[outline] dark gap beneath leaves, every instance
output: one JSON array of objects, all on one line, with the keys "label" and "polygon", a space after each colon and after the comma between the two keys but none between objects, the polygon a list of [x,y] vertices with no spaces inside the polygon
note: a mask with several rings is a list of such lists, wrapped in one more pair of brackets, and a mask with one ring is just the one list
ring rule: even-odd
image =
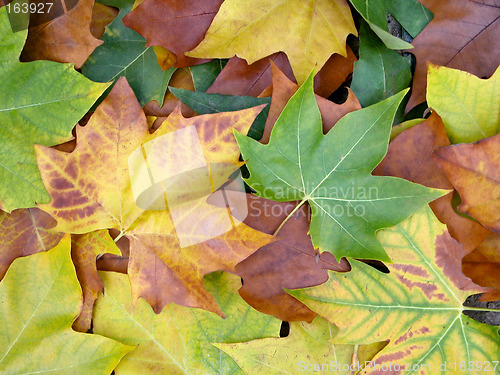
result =
[{"label": "dark gap beneath leaves", "polygon": [[280,336],[281,338],[286,337],[289,335],[290,329],[290,325],[288,321],[282,321],[280,331]]},{"label": "dark gap beneath leaves", "polygon": [[374,268],[383,273],[388,274],[390,273],[389,269],[387,267],[383,262],[376,260],[365,260],[357,259],[360,261]]}]

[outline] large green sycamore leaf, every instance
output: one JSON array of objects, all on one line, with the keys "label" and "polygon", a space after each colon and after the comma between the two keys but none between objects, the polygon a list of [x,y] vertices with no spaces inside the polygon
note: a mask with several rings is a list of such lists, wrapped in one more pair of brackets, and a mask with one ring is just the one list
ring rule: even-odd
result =
[{"label": "large green sycamore leaf", "polygon": [[189,308],[173,304],[167,305],[160,314],[155,314],[151,308],[144,300],[140,299],[134,308],[130,288],[130,284],[126,275],[106,272],[100,274],[105,285],[104,294],[97,300],[94,312],[94,332],[110,337],[130,345],[137,345],[136,349],[125,356],[115,371],[117,375],[128,374],[242,374],[241,368],[226,354],[211,343],[231,343],[278,336],[281,321],[271,316],[258,312],[244,302],[237,292],[241,285],[240,278],[224,272],[217,272],[206,276],[204,280],[206,288],[211,292],[226,315],[225,320],[213,313],[195,308]]},{"label": "large green sycamore leaf", "polygon": [[312,213],[310,232],[314,247],[333,253],[339,259],[344,256],[389,261],[387,255],[375,236],[377,230],[395,225],[405,219],[423,205],[443,194],[440,190],[427,188],[402,179],[391,177],[377,177],[370,174],[386,153],[394,115],[406,91],[393,96],[375,105],[350,113],[342,118],[325,136],[322,132],[322,121],[313,91],[312,75],[289,101],[273,128],[269,143],[265,145],[236,132],[237,141],[250,172],[249,184],[260,196],[277,201],[301,201],[296,210],[307,202],[311,205]]},{"label": "large green sycamore leaf", "polygon": [[47,252],[38,253],[30,256],[16,259],[10,267],[0,285],[0,319],[4,325],[0,337],[0,370],[2,374],[79,374],[108,375],[126,353],[133,349],[116,341],[94,334],[84,334],[73,331],[71,325],[80,312],[82,303],[81,290],[70,255],[70,236],[66,235],[57,246]]},{"label": "large green sycamore leaf", "polygon": [[19,57],[27,36],[27,30],[14,33],[11,28],[6,9],[4,6],[0,11],[0,181],[0,209],[9,212],[17,208],[35,207],[35,203],[47,203],[50,199],[41,180],[33,148],[35,142],[49,147],[72,139],[71,130],[109,85],[94,83],[75,71],[72,64],[63,64],[46,61],[37,61],[26,63],[19,63]]},{"label": "large green sycamore leaf", "polygon": [[[329,272],[329,281],[315,288],[287,291],[293,296],[338,327],[339,332],[334,341],[345,344],[362,344],[389,340],[389,344],[376,356],[367,372],[384,370],[392,374],[431,374],[446,373],[477,374],[488,365],[490,373],[498,373],[498,354],[500,350],[500,338],[497,327],[479,323],[463,314],[463,310],[489,310],[462,306],[467,296],[484,290],[463,275],[461,266],[462,248],[446,231],[446,226],[438,221],[429,207],[425,207],[404,222],[395,227],[381,231],[378,236],[395,264],[388,265],[390,273],[384,274],[367,265],[356,260],[351,260],[352,271],[348,273]],[[405,369],[408,363],[411,367]]]}]

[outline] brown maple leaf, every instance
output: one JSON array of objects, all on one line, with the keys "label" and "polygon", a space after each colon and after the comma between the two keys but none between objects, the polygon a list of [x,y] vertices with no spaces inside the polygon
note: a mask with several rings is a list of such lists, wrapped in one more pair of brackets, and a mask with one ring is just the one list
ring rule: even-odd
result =
[{"label": "brown maple leaf", "polygon": [[176,67],[184,67],[202,63],[209,60],[191,58],[183,54],[192,49],[201,42],[206,32],[217,12],[223,0],[206,0],[202,1],[192,0],[179,1],[171,0],[146,0],[126,16],[123,20],[123,24],[141,34],[147,41],[146,46],[161,46],[175,54],[177,58]]},{"label": "brown maple leaf", "polygon": [[107,230],[100,230],[84,234],[73,234],[71,237],[71,257],[75,266],[77,277],[82,288],[83,296],[83,306],[80,314],[73,324],[73,329],[82,332],[86,332],[91,328],[91,324],[93,308],[94,303],[97,298],[100,291],[102,291],[104,286],[97,272],[96,264],[96,260],[99,255],[104,253],[109,254],[120,254],[120,252],[110,236]]},{"label": "brown maple leaf", "polygon": [[56,246],[63,236],[62,233],[51,231],[56,225],[56,221],[51,216],[37,208],[15,210],[9,214],[0,210],[0,280],[3,278],[9,266],[16,258],[31,255],[39,252],[48,250]]},{"label": "brown maple leaf", "polygon": [[[439,168],[432,158],[432,153],[438,148],[450,144],[443,124],[440,118],[435,112],[427,120],[404,131],[395,138],[389,145],[388,151],[384,159],[375,169],[373,174],[400,177],[430,187],[452,190],[453,186]],[[446,224],[450,233],[458,242],[464,246],[465,253],[470,252],[483,241],[488,234],[488,230],[476,222],[459,215],[454,211],[451,203],[453,191],[429,204],[440,221]]]},{"label": "brown maple leaf", "polygon": [[48,60],[64,63],[75,63],[76,69],[80,68],[97,46],[101,45],[103,42],[92,35],[90,31],[90,27],[92,8],[94,4],[94,0],[80,0],[77,5],[66,13],[59,17],[53,19],[47,23],[30,28],[24,48],[21,55],[21,61]]},{"label": "brown maple leaf", "polygon": [[477,284],[486,287],[496,288],[496,290],[489,292],[487,292],[481,296],[481,301],[491,301],[500,300],[500,233],[490,232],[488,237],[472,252],[463,258],[462,269],[465,275],[471,279]]},{"label": "brown maple leaf", "polygon": [[457,209],[470,215],[476,219],[484,226],[496,232],[500,232],[500,166],[498,150],[500,149],[500,134],[486,138],[471,144],[461,144],[440,148],[434,152],[434,159],[449,179],[460,195],[462,202]]},{"label": "brown maple leaf", "polygon": [[[255,96],[269,96],[265,91],[272,83],[272,74],[271,63],[275,64],[290,80],[294,80],[293,73],[288,59],[284,53],[280,52],[259,60],[249,65],[246,61],[237,57],[230,58],[226,65],[207,92],[228,95]],[[353,71],[353,64],[356,58],[349,46],[347,46],[347,58],[337,54],[332,55],[315,77],[315,92],[322,97],[328,97],[342,84]]]},{"label": "brown maple leaf", "polygon": [[[328,280],[327,270],[346,272],[350,270],[349,264],[344,257],[338,263],[332,254],[327,252],[317,254],[312,245],[311,239],[308,234],[309,222],[308,213],[309,207],[305,205],[292,215],[277,233],[278,240],[261,248],[252,255],[237,265],[235,272],[243,278],[244,284],[239,292],[246,302],[256,309],[267,314],[273,315],[279,319],[289,321],[312,321],[316,314],[299,301],[285,292],[282,288],[291,289],[304,288],[321,284]],[[288,215],[292,212],[298,202],[276,202],[252,195],[248,197],[249,211],[245,223],[256,229],[273,235]]]}]

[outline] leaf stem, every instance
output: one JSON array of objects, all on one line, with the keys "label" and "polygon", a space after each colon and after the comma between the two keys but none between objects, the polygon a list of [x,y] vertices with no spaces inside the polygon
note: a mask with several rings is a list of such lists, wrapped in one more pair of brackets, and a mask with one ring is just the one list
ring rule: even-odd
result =
[{"label": "leaf stem", "polygon": [[476,311],[493,312],[500,313],[500,309],[485,308],[468,306],[463,306],[462,309],[462,311]]},{"label": "leaf stem", "polygon": [[303,199],[287,216],[282,222],[273,234],[273,236],[276,236],[278,233],[289,219],[307,200],[307,198],[303,198]]},{"label": "leaf stem", "polygon": [[120,233],[114,240],[115,243],[122,238],[125,234],[122,230]]}]

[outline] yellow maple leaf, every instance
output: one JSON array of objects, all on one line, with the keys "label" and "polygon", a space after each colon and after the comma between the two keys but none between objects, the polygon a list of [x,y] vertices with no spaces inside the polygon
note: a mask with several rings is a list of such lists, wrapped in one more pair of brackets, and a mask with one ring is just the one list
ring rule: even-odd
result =
[{"label": "yellow maple leaf", "polygon": [[318,72],[332,54],[337,53],[346,57],[346,39],[349,34],[358,35],[346,0],[225,0],[206,34],[205,39],[194,49],[185,55],[200,58],[229,58],[235,55],[246,60],[249,64],[276,52],[282,51],[287,54],[295,76],[299,84],[303,83],[313,68]]}]

